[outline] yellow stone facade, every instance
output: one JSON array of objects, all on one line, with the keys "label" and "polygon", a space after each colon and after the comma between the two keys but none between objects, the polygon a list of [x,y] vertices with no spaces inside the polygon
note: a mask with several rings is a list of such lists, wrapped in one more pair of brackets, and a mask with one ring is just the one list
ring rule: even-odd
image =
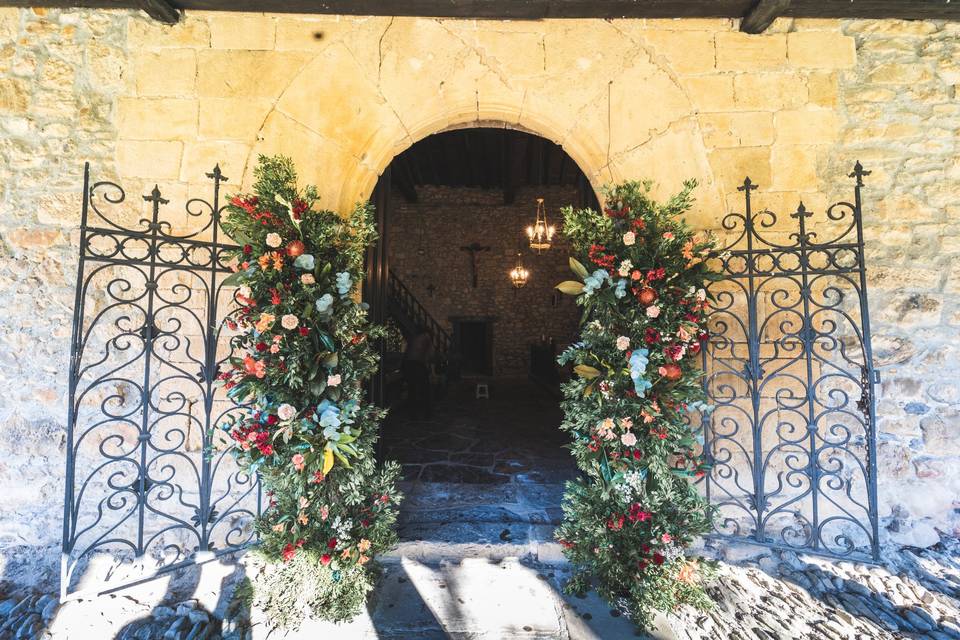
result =
[{"label": "yellow stone facade", "polygon": [[[780,197],[808,199],[820,191],[816,165],[838,139],[836,72],[856,65],[855,39],[843,33],[837,21],[788,21],[759,37],[740,34],[731,20],[536,21],[530,22],[192,13],[174,28],[137,20],[130,25],[128,45],[133,55],[131,88],[117,103],[118,176],[190,181],[204,162],[219,159],[226,172],[248,177],[258,153],[285,153],[295,157],[306,179],[318,183],[325,204],[340,210],[368,197],[377,178],[396,154],[433,132],[480,123],[493,123],[530,130],[563,145],[596,186],[630,177],[650,177],[668,191],[690,176],[702,181],[696,220],[708,227],[746,173]],[[180,168],[169,160],[182,153]]]},{"label": "yellow stone facade", "polygon": [[324,205],[341,211],[369,197],[379,175],[397,154],[433,132],[485,123],[528,130],[563,145],[596,187],[627,178],[651,178],[664,196],[692,176],[701,184],[692,223],[715,229],[725,213],[742,207],[736,188],[747,174],[759,185],[758,201],[785,216],[802,199],[814,211],[850,193],[847,174],[857,158],[873,171],[865,191],[865,228],[875,352],[884,379],[878,406],[881,517],[924,519],[955,530],[960,481],[960,314],[960,143],[960,24],[938,22],[779,20],[763,35],[742,35],[735,20],[577,20],[505,21],[206,13],[190,11],[177,26],[163,26],[134,11],[21,10],[0,8],[0,251],[0,384],[8,391],[0,405],[0,443],[9,448],[27,442],[47,466],[28,470],[0,465],[0,479],[18,478],[2,515],[7,539],[26,540],[25,521],[41,522],[55,540],[60,510],[26,506],[58,503],[64,449],[49,450],[63,433],[82,163],[91,159],[96,176],[116,178],[134,195],[158,183],[175,199],[207,192],[203,173],[219,162],[233,189],[249,184],[257,154],[285,153],[295,158],[304,181],[318,184]]}]

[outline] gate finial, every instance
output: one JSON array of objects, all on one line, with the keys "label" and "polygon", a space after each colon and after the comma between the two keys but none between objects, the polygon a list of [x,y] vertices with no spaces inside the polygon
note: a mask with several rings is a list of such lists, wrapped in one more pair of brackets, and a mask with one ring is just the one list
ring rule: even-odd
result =
[{"label": "gate finial", "polygon": [[856,178],[856,187],[863,187],[864,183],[862,178],[871,174],[872,172],[864,169],[858,159],[855,163],[854,168],[852,173],[848,174],[848,177]]}]

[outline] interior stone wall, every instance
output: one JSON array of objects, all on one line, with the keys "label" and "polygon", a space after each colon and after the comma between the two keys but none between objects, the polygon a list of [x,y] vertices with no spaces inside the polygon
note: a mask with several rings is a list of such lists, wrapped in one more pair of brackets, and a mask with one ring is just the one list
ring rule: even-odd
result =
[{"label": "interior stone wall", "polygon": [[957,534],[960,487],[960,366],[958,362],[960,259],[957,143],[960,121],[957,93],[960,25],[938,22],[779,20],[762,36],[743,35],[731,20],[517,21],[191,13],[176,27],[161,26],[137,12],[0,8],[0,286],[0,442],[7,455],[0,459],[0,545],[7,560],[2,573],[15,581],[43,580],[58,560],[70,330],[82,163],[91,160],[96,176],[120,179],[133,195],[160,183],[175,204],[204,188],[203,173],[218,161],[234,187],[248,183],[258,153],[286,152],[298,161],[305,181],[318,183],[325,206],[341,210],[366,197],[393,156],[430,133],[473,122],[493,121],[530,130],[561,144],[596,186],[623,178],[652,177],[664,195],[689,176],[700,180],[697,207],[689,218],[697,227],[716,228],[725,211],[740,207],[736,187],[747,173],[761,187],[756,199],[780,213],[794,209],[799,198],[815,211],[850,192],[846,174],[857,157],[873,170],[865,191],[865,229],[876,362],[883,377],[878,406],[881,517],[897,540],[931,541],[932,526]]},{"label": "interior stone wall", "polygon": [[[395,192],[387,228],[387,246],[390,268],[413,293],[430,314],[453,335],[451,316],[493,317],[493,375],[508,377],[526,376],[529,371],[529,349],[531,344],[553,338],[559,350],[575,339],[581,310],[570,298],[557,295],[554,288],[557,283],[572,277],[568,266],[569,244],[558,234],[554,247],[538,256],[529,249],[523,231],[535,218],[537,197],[544,197],[549,223],[560,229],[562,221],[559,208],[577,203],[576,187],[518,188],[514,204],[504,206],[502,190],[492,189],[418,186],[418,203],[410,204]],[[531,272],[528,284],[520,290],[512,286],[508,273],[516,264],[518,250],[522,250],[524,265]],[[477,288],[472,287],[472,269],[469,255],[459,248],[475,242],[490,247],[490,251],[478,253]]]}]

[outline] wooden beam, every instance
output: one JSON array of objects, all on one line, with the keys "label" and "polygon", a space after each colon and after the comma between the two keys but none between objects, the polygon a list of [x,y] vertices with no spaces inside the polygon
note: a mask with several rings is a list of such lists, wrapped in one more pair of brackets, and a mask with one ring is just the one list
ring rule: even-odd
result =
[{"label": "wooden beam", "polygon": [[[756,4],[758,0],[174,0],[149,0],[180,10],[194,10],[344,15],[410,16],[531,20],[550,18],[597,18],[606,19],[629,18],[744,18]],[[926,19],[960,20],[960,2],[954,0],[793,0],[782,16],[799,18],[825,18]],[[0,6],[61,8],[70,7],[122,9],[126,8],[143,9],[143,0],[0,0]],[[160,8],[160,13],[170,18],[169,8]]]},{"label": "wooden beam", "polygon": [[791,0],[757,0],[757,2],[743,18],[740,25],[740,31],[746,33],[753,34],[757,34],[761,33],[769,27],[777,17],[781,16],[791,6]]},{"label": "wooden beam", "polygon": [[171,25],[178,23],[182,15],[180,10],[165,0],[138,0],[139,7],[152,18],[160,22]]}]

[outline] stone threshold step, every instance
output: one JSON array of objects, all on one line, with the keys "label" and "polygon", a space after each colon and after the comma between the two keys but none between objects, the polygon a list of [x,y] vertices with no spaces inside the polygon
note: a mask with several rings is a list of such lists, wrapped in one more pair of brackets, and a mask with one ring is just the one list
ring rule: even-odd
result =
[{"label": "stone threshold step", "polygon": [[450,542],[423,540],[402,541],[390,551],[378,557],[383,564],[396,564],[406,559],[429,564],[448,562],[457,563],[465,559],[483,559],[493,562],[498,562],[508,559],[516,559],[552,565],[564,565],[569,564],[562,553],[562,547],[558,543],[550,541],[533,541],[521,544],[503,543],[498,544],[486,543]]}]

